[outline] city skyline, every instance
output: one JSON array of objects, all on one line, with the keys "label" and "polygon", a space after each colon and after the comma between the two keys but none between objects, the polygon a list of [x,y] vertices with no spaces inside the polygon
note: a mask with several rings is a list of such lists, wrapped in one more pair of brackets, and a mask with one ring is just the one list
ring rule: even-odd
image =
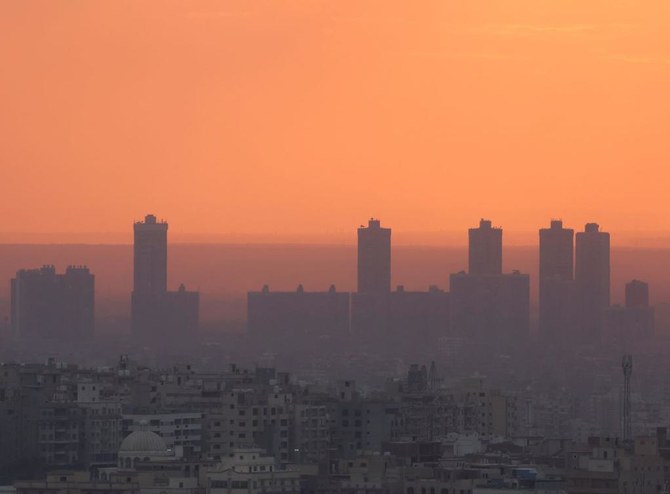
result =
[{"label": "city skyline", "polygon": [[[543,337],[556,337],[557,329],[548,329],[547,321],[556,328],[572,327],[579,321],[579,332],[600,338],[603,313],[607,308],[619,306],[610,302],[611,293],[610,233],[602,231],[597,223],[589,222],[575,237],[573,229],[565,229],[561,220],[552,220],[549,228],[539,228],[539,274],[536,283],[539,287],[539,334]],[[450,273],[447,293],[438,284],[430,284],[427,292],[414,290],[412,302],[403,309],[416,314],[434,314],[445,322],[445,314],[440,304],[448,307],[451,294],[452,315],[459,314],[443,329],[476,334],[507,319],[515,321],[512,325],[527,334],[530,328],[530,276],[516,267],[503,274],[503,230],[488,219],[481,219],[478,228],[469,228],[468,272],[455,270]],[[132,334],[156,334],[170,326],[177,336],[190,326],[189,333],[197,329],[199,292],[188,292],[182,283],[176,292],[168,292],[168,222],[148,213],[143,220],[132,223],[134,232],[132,306]],[[386,299],[393,291],[395,299],[404,297],[405,289],[403,283],[392,288],[392,229],[383,225],[380,219],[370,218],[367,226],[358,227],[357,290],[352,295],[352,328],[361,317],[367,321],[386,316],[377,315],[370,319],[372,313],[381,309],[394,311],[399,302]],[[259,306],[266,324],[277,324],[277,319],[271,312],[278,310],[293,320],[285,326],[302,325],[301,317],[315,317],[310,312],[312,303],[301,295],[304,291],[312,298],[321,292],[307,292],[300,282],[297,292],[299,298],[294,300],[296,292],[284,292],[282,300]],[[625,286],[626,308],[631,296],[649,301],[649,284],[637,280],[637,276]],[[308,323],[306,327],[329,323],[330,318],[345,320],[349,302],[340,300],[338,310],[345,310],[334,316],[332,302],[324,304],[323,323]],[[445,293],[445,301],[431,307],[418,310],[419,305],[443,296],[438,293]],[[12,322],[15,318],[14,301],[14,280],[12,280]],[[270,294],[270,287],[265,283],[261,294]],[[328,293],[336,294],[336,286],[331,283]],[[490,307],[491,312],[486,314],[481,312],[481,307]],[[249,311],[248,321],[257,320]],[[253,290],[249,292],[250,309]]]},{"label": "city skyline", "polygon": [[1,0],[0,9],[0,494],[670,494],[670,226],[666,188],[670,174],[670,0],[586,0]]},{"label": "city skyline", "polygon": [[[171,244],[272,245],[356,245],[356,235],[351,225],[361,225],[360,218],[366,215],[358,215],[358,219],[344,229],[333,228],[329,230],[325,224],[321,231],[313,233],[276,231],[269,233],[253,233],[214,231],[209,233],[176,231],[171,234]],[[12,232],[0,232],[0,245],[47,245],[51,244],[74,245],[133,245],[133,233],[126,228],[125,231],[71,231],[35,232],[22,231]],[[394,227],[394,245],[405,246],[468,247],[468,229],[472,227],[472,223],[486,217],[496,217],[488,213],[472,217],[462,230],[451,224],[435,230],[404,230]],[[606,224],[598,222],[614,234],[613,245],[626,248],[632,247],[646,249],[670,249],[670,230],[649,231],[613,230]],[[587,215],[583,221],[568,220],[554,215],[548,216],[530,229],[519,229],[519,225],[495,222],[496,227],[505,229],[505,245],[517,247],[530,247],[537,245],[537,235],[539,226],[552,221],[559,221],[567,225],[584,225],[594,219]],[[145,217],[143,213],[136,215],[137,221]],[[384,223],[391,223],[387,218]],[[375,214],[371,217],[382,217]]]},{"label": "city skyline", "polygon": [[[140,291],[151,291],[162,292],[166,291],[168,262],[167,253],[167,220],[150,213],[141,220],[134,222],[130,235],[134,240],[134,275],[133,284],[140,287]],[[382,221],[377,218],[369,218],[367,227],[361,223],[357,229],[359,266],[357,284],[369,284],[368,278],[374,273],[383,279],[373,291],[389,291],[398,280],[391,279],[391,252],[394,248],[411,246],[421,248],[422,244],[397,244],[395,227],[386,223],[381,227]],[[533,242],[519,246],[512,243],[511,247],[534,248],[539,254],[539,271],[535,269],[538,285],[543,279],[543,269],[560,269],[565,280],[572,280],[575,276],[575,263],[579,254],[574,247],[584,232],[564,228],[565,224],[562,220],[551,219],[549,229],[540,226],[535,231]],[[500,274],[504,271],[515,271],[519,268],[513,264],[520,261],[504,262],[505,270],[502,269],[505,249],[510,247],[506,228],[503,248],[503,228],[492,220],[480,218],[478,228],[469,228],[461,234],[469,245],[467,249],[469,258],[459,270],[468,269],[471,274]],[[559,232],[572,232],[567,239],[570,243],[567,259],[560,251],[569,247],[555,247],[551,257],[558,255],[559,260],[543,260],[543,242],[547,243],[545,235],[553,232],[556,227]],[[584,231],[602,231],[599,224],[589,221],[584,224]],[[57,264],[47,258],[37,265]],[[610,232],[606,232],[607,241],[606,250],[610,250]],[[356,237],[356,228],[350,228],[350,236]],[[393,231],[393,248],[391,245],[391,231]],[[551,263],[559,263],[559,267],[552,267]],[[74,258],[68,265],[77,264]],[[170,239],[169,244],[180,243]],[[156,290],[150,287],[157,284]],[[543,267],[549,261],[549,267]],[[606,261],[609,266],[609,255]]]}]

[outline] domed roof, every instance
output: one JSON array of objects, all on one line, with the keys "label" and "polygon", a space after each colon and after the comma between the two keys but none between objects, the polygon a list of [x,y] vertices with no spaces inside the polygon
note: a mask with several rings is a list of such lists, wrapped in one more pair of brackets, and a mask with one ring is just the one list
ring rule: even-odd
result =
[{"label": "domed roof", "polygon": [[168,452],[168,449],[165,442],[161,436],[153,432],[145,430],[141,430],[130,433],[122,442],[118,453],[125,453],[138,452],[154,454],[164,454]]}]

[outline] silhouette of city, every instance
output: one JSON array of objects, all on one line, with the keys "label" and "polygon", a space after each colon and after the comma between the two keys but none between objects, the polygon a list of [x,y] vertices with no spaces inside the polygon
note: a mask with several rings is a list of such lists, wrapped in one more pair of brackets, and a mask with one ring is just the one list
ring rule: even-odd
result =
[{"label": "silhouette of city", "polygon": [[[670,445],[666,431],[665,350],[668,336],[658,332],[648,283],[635,279],[624,284],[625,305],[610,305],[610,235],[591,222],[576,234],[557,219],[539,230],[539,306],[533,317],[529,274],[504,270],[503,230],[485,218],[468,231],[468,269],[450,274],[447,290],[431,284],[424,292],[393,287],[392,230],[374,218],[358,229],[356,292],[341,291],[333,284],[324,291],[308,291],[298,278],[295,291],[272,290],[268,283],[247,294],[245,327],[218,331],[200,327],[200,292],[169,290],[168,223],[151,214],[135,223],[129,319],[117,319],[115,331],[96,332],[94,273],[84,266],[70,266],[60,275],[52,265],[19,269],[11,282],[10,323],[4,336],[0,369],[0,473],[19,492],[104,490],[111,492],[332,492],[489,492],[645,492],[665,488]],[[207,265],[209,275],[216,276],[216,265]]]},{"label": "silhouette of city", "polygon": [[670,234],[666,188],[670,174],[670,1],[548,0],[0,0],[0,494],[670,494]]}]

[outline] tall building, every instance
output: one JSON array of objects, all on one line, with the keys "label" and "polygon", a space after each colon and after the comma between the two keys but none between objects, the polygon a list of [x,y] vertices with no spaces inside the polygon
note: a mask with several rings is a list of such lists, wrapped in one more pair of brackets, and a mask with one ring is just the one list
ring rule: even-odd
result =
[{"label": "tall building", "polygon": [[517,345],[529,333],[529,276],[516,271],[510,274],[502,274],[502,229],[492,227],[491,221],[482,219],[479,228],[469,229],[469,272],[454,273],[450,277],[450,332],[454,335],[472,340],[479,343],[490,344],[499,347],[507,347]]},{"label": "tall building", "polygon": [[454,273],[450,277],[450,289],[449,330],[454,335],[483,343],[507,347],[518,343],[520,338],[525,338],[529,331],[529,277],[516,271],[510,274],[502,274],[502,229],[492,227],[491,221],[482,219],[479,228],[469,229],[469,272]]},{"label": "tall building", "polygon": [[156,339],[156,343],[170,343],[174,340],[181,340],[196,332],[199,324],[199,293],[186,290],[183,284],[175,291],[167,291],[167,236],[168,224],[164,221],[159,222],[154,215],[147,215],[144,221],[134,223],[134,284],[131,299],[131,320],[133,335]]},{"label": "tall building", "polygon": [[626,308],[645,308],[649,307],[649,287],[647,283],[637,280],[632,280],[625,285],[625,304]]},{"label": "tall building", "polygon": [[144,221],[134,223],[134,284],[133,289],[135,293],[156,294],[161,294],[167,291],[167,238],[168,224],[163,221],[158,222],[154,215],[147,215]]},{"label": "tall building", "polygon": [[94,329],[94,316],[95,280],[88,268],[79,266],[68,266],[64,274],[57,274],[53,266],[45,266],[39,269],[23,270],[18,271],[15,278],[11,280],[11,323],[14,336],[21,338],[29,338],[78,339],[92,336]]},{"label": "tall building", "polygon": [[479,228],[469,228],[469,273],[476,275],[497,275],[502,273],[502,229],[498,228],[493,228],[490,220],[481,219]]},{"label": "tall building", "polygon": [[368,221],[368,227],[361,226],[358,230],[358,293],[367,293],[385,294],[391,291],[391,228],[382,228],[379,220],[373,218]]},{"label": "tall building", "polygon": [[565,228],[561,220],[552,220],[549,228],[540,229],[539,302],[539,323],[542,334],[554,341],[558,341],[562,339],[573,330],[574,320],[574,307],[575,299],[573,267],[574,249],[574,230]]},{"label": "tall building", "polygon": [[574,230],[570,229],[564,228],[561,220],[552,220],[549,228],[540,229],[540,280],[552,279],[573,280],[573,248]]},{"label": "tall building", "polygon": [[620,351],[631,351],[636,344],[647,341],[655,334],[655,309],[649,305],[649,288],[647,283],[637,280],[632,280],[625,285],[625,307],[615,305],[605,310],[604,335],[608,344],[621,346]]},{"label": "tall building", "polygon": [[579,304],[578,312],[581,337],[585,342],[598,342],[601,335],[605,310],[610,306],[610,234],[599,230],[599,225],[595,223],[587,223],[584,232],[578,232],[576,236],[576,261],[575,278]]}]

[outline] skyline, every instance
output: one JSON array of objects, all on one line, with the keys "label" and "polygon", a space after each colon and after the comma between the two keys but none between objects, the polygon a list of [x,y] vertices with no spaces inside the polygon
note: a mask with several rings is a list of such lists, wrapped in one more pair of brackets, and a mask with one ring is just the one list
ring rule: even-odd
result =
[{"label": "skyline", "polygon": [[664,186],[670,154],[666,142],[670,104],[664,93],[670,82],[668,2],[536,2],[529,0],[484,2],[386,2],[383,11],[374,3],[318,2],[265,3],[227,2],[225,11],[215,2],[148,2],[4,2],[0,7],[0,26],[7,41],[0,49],[0,62],[11,68],[0,81],[0,149],[4,173],[1,232],[124,232],[127,217],[139,217],[144,210],[162,211],[186,235],[219,234],[271,239],[280,232],[288,238],[319,238],[331,231],[346,232],[368,215],[378,216],[399,232],[463,231],[477,219],[488,215],[507,230],[531,231],[556,215],[572,226],[596,220],[611,232],[666,233]]},{"label": "skyline", "polygon": [[670,228],[667,185],[670,180],[670,0],[165,0],[0,0],[0,297],[0,494],[670,494]]},{"label": "skyline", "polygon": [[[265,245],[341,245],[352,246],[356,244],[355,228],[366,223],[362,222],[346,230],[335,230],[310,233],[273,232],[269,233],[213,232],[209,233],[176,231],[172,233],[170,243],[178,244]],[[127,231],[101,232],[61,232],[0,232],[0,245],[46,245],[53,244],[76,245],[132,245],[132,234]],[[466,247],[468,242],[467,230],[444,229],[432,231],[400,230],[394,227],[394,245],[400,246],[431,247]],[[655,232],[610,231],[613,235],[613,245],[619,248],[670,249],[670,230]],[[532,247],[538,244],[538,230],[547,226],[541,223],[535,230],[517,230],[494,222],[494,226],[503,228],[505,233],[505,245],[517,247]],[[575,224],[558,219],[567,226],[579,232],[589,220],[581,224]],[[482,218],[474,218],[470,227]],[[547,224],[555,219],[547,219]]]},{"label": "skyline", "polygon": [[[173,242],[172,237],[179,230],[172,228],[169,244],[181,249],[175,259],[170,256],[169,264],[178,274],[170,283],[193,278],[197,290],[204,289],[207,305],[214,304],[220,297],[255,289],[268,283],[274,289],[293,291],[297,282],[311,290],[325,289],[333,284],[346,291],[354,290],[356,277],[353,271],[355,246],[347,244],[196,244]],[[111,301],[133,281],[128,275],[126,244],[0,244],[6,248],[0,271],[12,277],[17,269],[24,267],[86,265],[99,274],[101,292]],[[448,289],[450,276],[468,269],[468,249],[464,246],[403,244],[398,242],[394,231],[392,246],[394,251],[389,289],[396,290],[399,285],[414,290],[435,286]],[[615,304],[623,302],[623,284],[633,279],[641,279],[653,284],[652,298],[659,302],[668,301],[667,269],[659,269],[670,255],[668,249],[648,249],[612,244],[613,260],[612,296]],[[505,231],[495,250],[503,259],[503,273],[521,272],[530,275],[531,299],[535,305],[541,276],[537,269],[541,262],[542,242],[537,239],[534,245],[510,245]],[[464,233],[473,242],[472,233],[487,227],[499,233],[503,230],[496,222],[480,218],[479,228],[471,228]],[[148,221],[156,221],[167,230],[167,218],[150,214],[144,220],[131,222],[137,243],[137,228]],[[394,226],[372,217],[367,228],[358,228],[359,243],[362,230],[369,230],[369,226],[381,224],[386,231]],[[586,230],[599,227],[594,222],[567,231],[576,231],[578,238]],[[205,262],[198,262],[188,256],[208,259],[217,266],[216,272]],[[549,224],[544,224],[536,233],[548,232]],[[551,220],[551,227],[562,224],[560,220]],[[0,288],[0,303],[3,292]]]}]

